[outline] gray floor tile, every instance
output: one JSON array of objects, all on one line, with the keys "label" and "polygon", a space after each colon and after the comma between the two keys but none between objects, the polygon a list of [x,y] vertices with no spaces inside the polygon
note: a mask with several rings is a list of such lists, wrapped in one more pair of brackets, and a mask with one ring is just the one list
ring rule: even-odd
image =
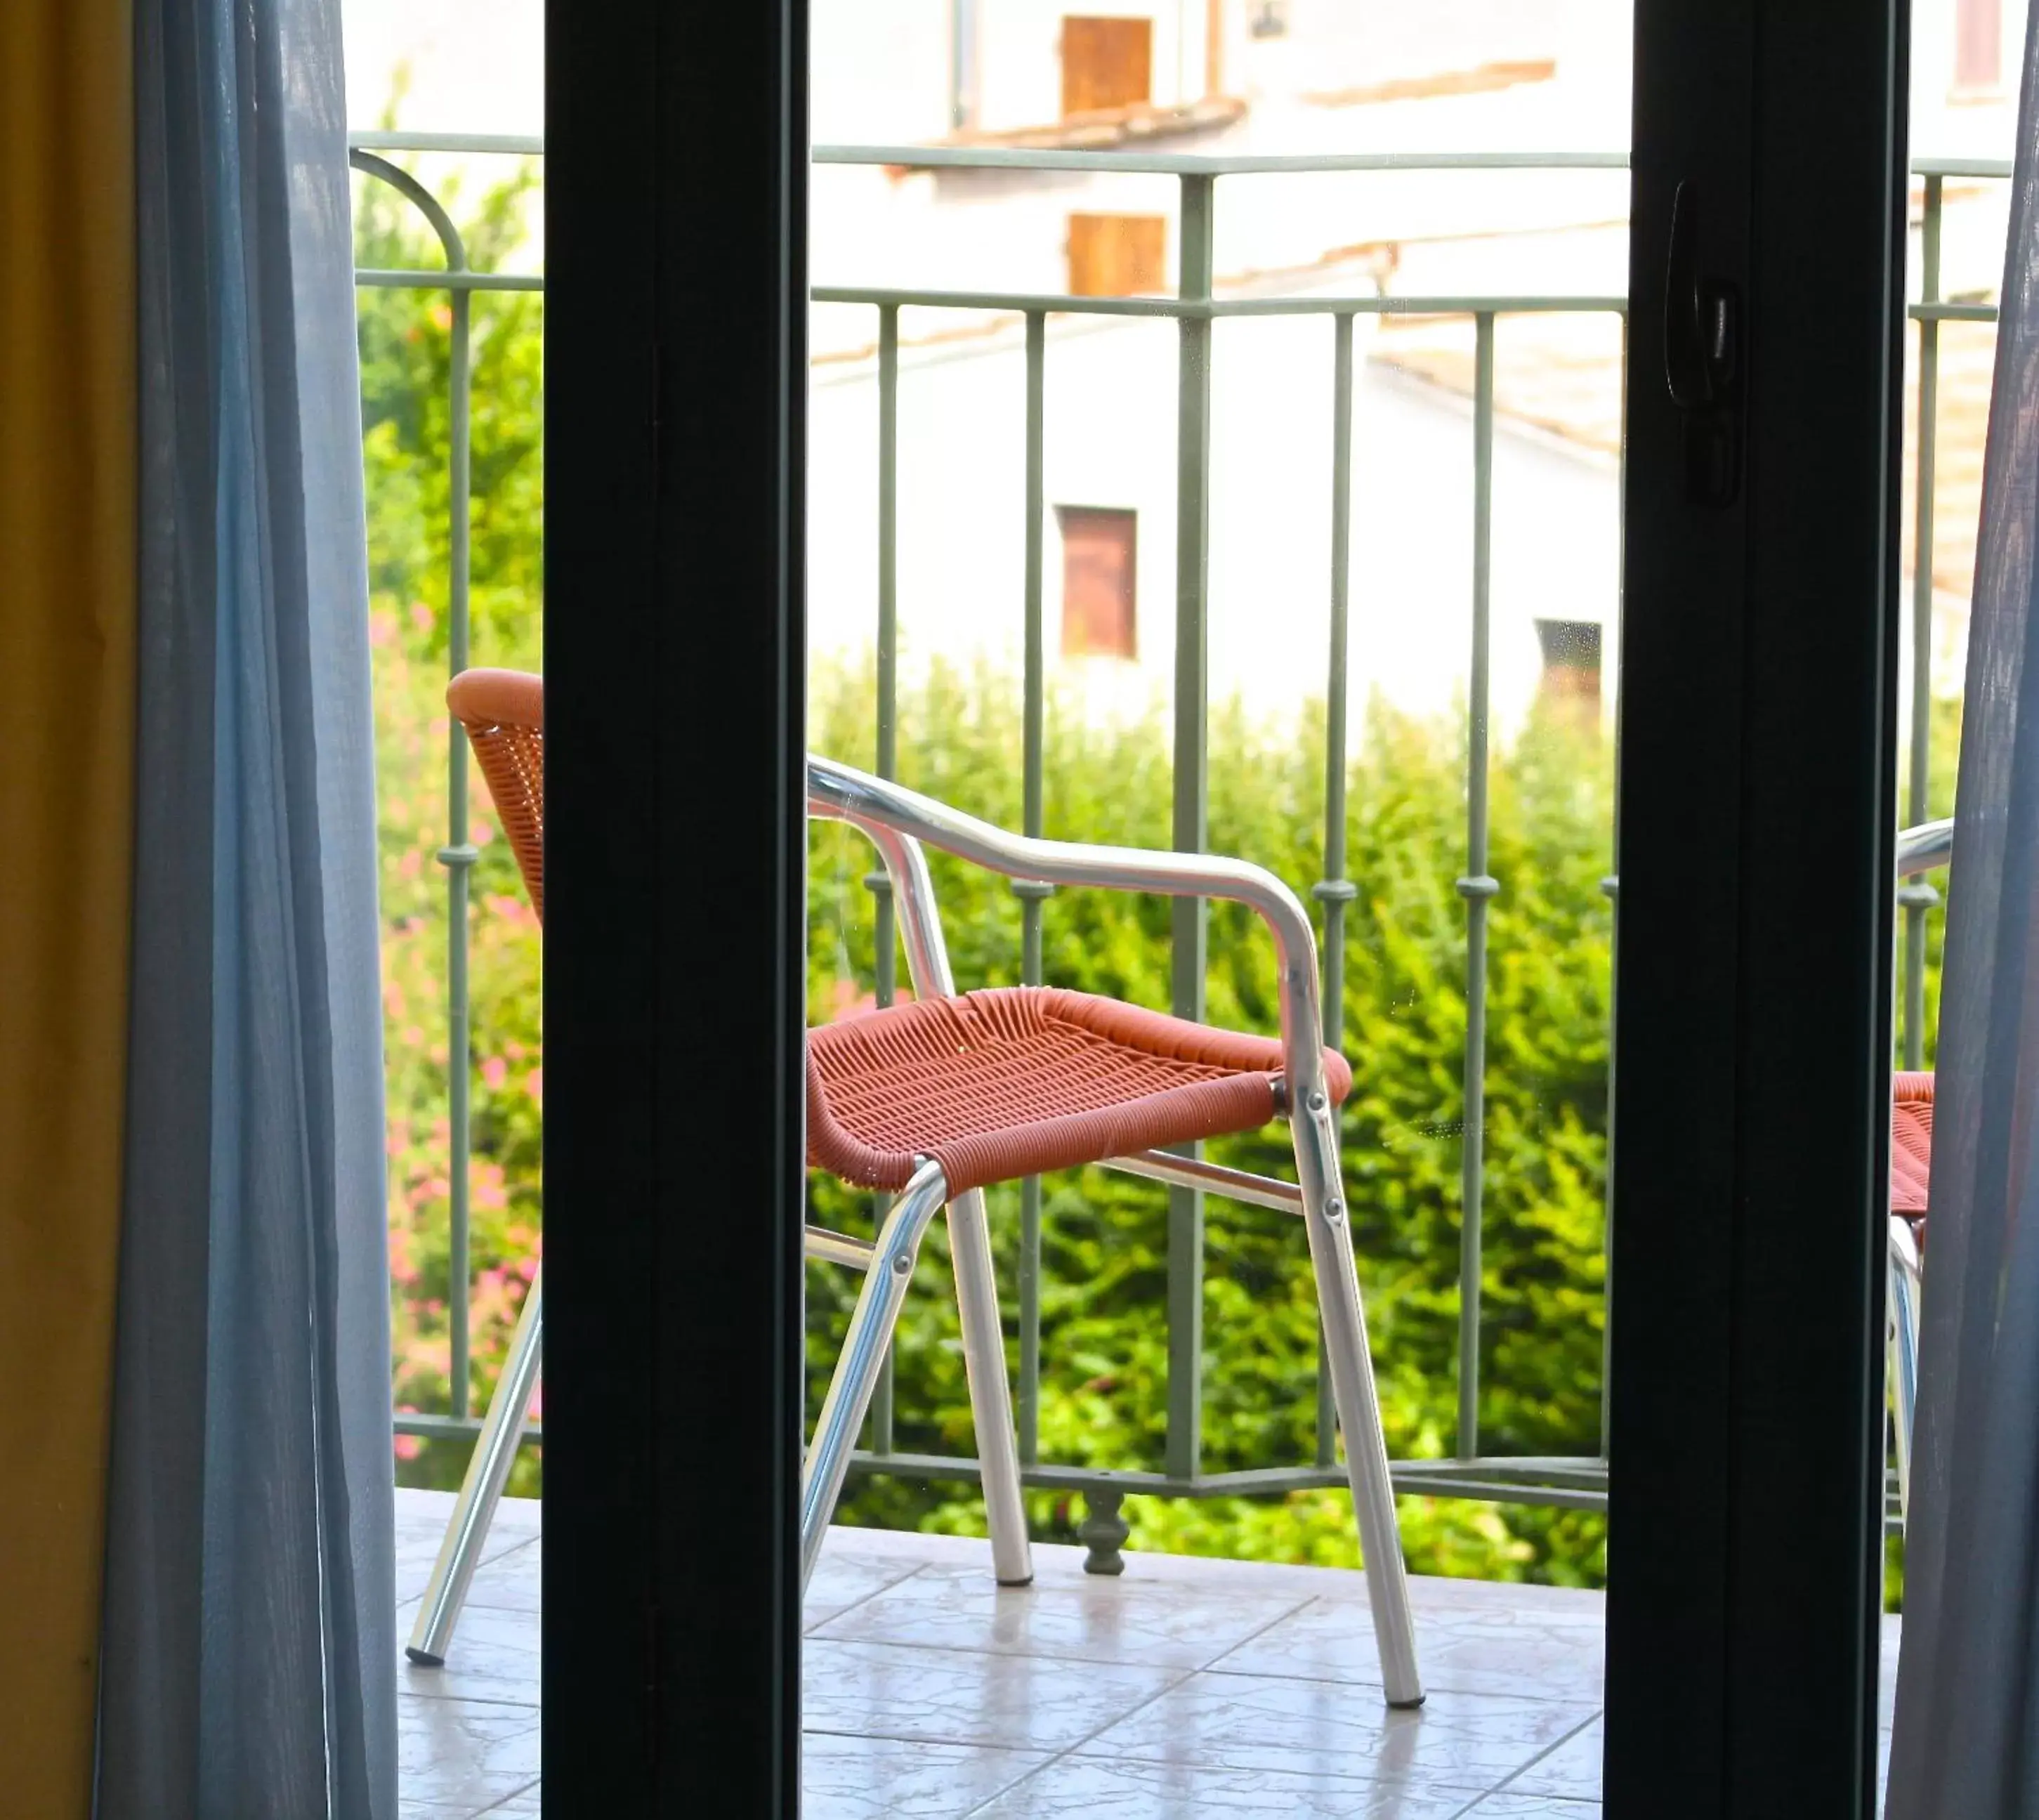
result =
[{"label": "gray floor tile", "polygon": [[1570,1800],[1559,1797],[1502,1792],[1483,1797],[1466,1812],[1465,1820],[1598,1820],[1602,1808],[1597,1801]]},{"label": "gray floor tile", "polygon": [[1508,1793],[1547,1795],[1597,1802],[1600,1799],[1604,1735],[1602,1720],[1597,1716],[1525,1769],[1506,1785]]},{"label": "gray floor tile", "polygon": [[1258,1595],[1232,1586],[1209,1592],[1190,1585],[1089,1577],[1081,1584],[1053,1581],[1018,1588],[999,1587],[989,1575],[924,1574],[906,1578],[818,1628],[820,1637],[1187,1669],[1206,1664],[1297,1608],[1293,1595]]},{"label": "gray floor tile", "polygon": [[1231,1769],[1196,1765],[1114,1761],[1084,1756],[1057,1758],[978,1811],[982,1820],[1199,1820],[1205,1815],[1259,1816],[1266,1820],[1454,1820],[1475,1796],[1467,1792],[1408,1782],[1392,1784],[1295,1774],[1270,1769]]},{"label": "gray floor tile", "polygon": [[917,1566],[910,1556],[861,1552],[833,1546],[833,1533],[817,1564],[803,1598],[803,1628],[811,1632],[914,1573]]},{"label": "gray floor tile", "polygon": [[802,1820],[936,1820],[969,1814],[1049,1760],[1044,1752],[997,1747],[808,1732],[802,1739]]},{"label": "gray floor tile", "polygon": [[409,1802],[452,1806],[471,1803],[467,1811],[475,1814],[528,1788],[539,1774],[539,1714],[533,1709],[499,1704],[400,1697],[398,1708],[401,1794]]},{"label": "gray floor tile", "polygon": [[1425,1777],[1476,1790],[1496,1787],[1593,1716],[1592,1707],[1505,1696],[1435,1693],[1419,1711],[1395,1712],[1385,1708],[1374,1689],[1336,1682],[1205,1673],[1173,1689],[1080,1747],[1081,1754],[1364,1778]]},{"label": "gray floor tile", "polygon": [[[1492,1693],[1597,1704],[1604,1678],[1604,1626],[1600,1602],[1588,1596],[1574,1605],[1528,1609],[1495,1602],[1440,1602],[1418,1595],[1417,1617],[1419,1662],[1430,1693]],[[1377,1641],[1369,1610],[1358,1601],[1317,1598],[1211,1663],[1219,1671],[1349,1681],[1378,1687],[1380,1683]]]},{"label": "gray floor tile", "polygon": [[806,1644],[803,1725],[812,1731],[1050,1750],[1065,1750],[1152,1698],[1178,1678],[1175,1670],[1122,1665],[813,1639]]}]

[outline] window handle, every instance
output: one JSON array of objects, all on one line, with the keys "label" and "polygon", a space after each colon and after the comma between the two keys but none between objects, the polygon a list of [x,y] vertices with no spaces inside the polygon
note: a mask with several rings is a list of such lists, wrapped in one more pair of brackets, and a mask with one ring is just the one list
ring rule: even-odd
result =
[{"label": "window handle", "polygon": [[1695,503],[1722,507],[1732,502],[1738,489],[1740,357],[1743,327],[1739,292],[1733,284],[1703,274],[1697,251],[1697,207],[1691,184],[1681,181],[1674,196],[1666,268],[1664,337],[1665,373],[1669,395],[1685,416],[1687,492]]}]

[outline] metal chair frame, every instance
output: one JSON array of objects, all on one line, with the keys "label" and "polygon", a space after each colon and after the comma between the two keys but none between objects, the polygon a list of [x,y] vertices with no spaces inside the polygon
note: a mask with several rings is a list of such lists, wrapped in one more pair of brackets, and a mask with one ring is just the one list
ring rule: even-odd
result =
[{"label": "metal chair frame", "polygon": [[[1335,1110],[1326,1089],[1315,931],[1300,900],[1268,871],[1229,858],[1037,840],[1014,835],[897,785],[824,758],[808,759],[808,813],[856,826],[874,843],[890,883],[913,992],[924,1000],[955,991],[923,845],[1009,877],[1046,883],[1236,901],[1257,913],[1277,948],[1285,1098],[1297,1179],[1291,1184],[1159,1150],[1106,1160],[1103,1166],[1301,1215],[1309,1246],[1388,1704],[1412,1708],[1423,1700],[1405,1568],[1340,1170]],[[1032,1567],[983,1194],[978,1189],[951,1198],[939,1164],[926,1159],[888,1210],[874,1244],[809,1226],[807,1252],[861,1269],[865,1278],[803,1468],[801,1514],[803,1583],[817,1561],[928,1225],[945,1206],[995,1575],[1002,1585],[1027,1584]],[[534,1277],[407,1649],[415,1662],[442,1665],[518,1442],[539,1367],[542,1325],[541,1280]]]}]

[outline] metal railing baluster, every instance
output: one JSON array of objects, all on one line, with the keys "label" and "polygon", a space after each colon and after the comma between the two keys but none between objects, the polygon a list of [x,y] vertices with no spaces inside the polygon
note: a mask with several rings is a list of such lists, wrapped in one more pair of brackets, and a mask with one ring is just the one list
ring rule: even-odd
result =
[{"label": "metal railing baluster", "polygon": [[[450,1250],[448,1301],[451,1413],[458,1418],[469,1413],[471,1263],[470,1204],[472,1072],[469,966],[469,909],[472,871],[478,854],[469,838],[467,788],[468,742],[463,728],[452,723],[448,736],[448,840],[437,857],[446,872],[448,899],[448,1029]],[[471,434],[471,292],[456,290],[450,295],[449,462],[450,465],[448,673],[456,675],[469,666]]]},{"label": "metal railing baluster", "polygon": [[[1915,826],[1929,817],[1935,469],[1939,321],[1929,315],[1919,320],[1919,363],[1918,376],[1913,589],[1912,605],[1912,665],[1906,821]],[[1922,878],[1902,882],[1897,895],[1904,917],[1903,992],[1903,1051],[1904,1068],[1917,1071],[1924,1066],[1926,920],[1940,894]],[[1939,302],[1943,179],[1935,173],[1925,177],[1921,249],[1921,304],[1930,306]]]},{"label": "metal railing baluster", "polygon": [[[1323,906],[1323,929],[1321,959],[1323,1039],[1327,1047],[1342,1048],[1346,907],[1357,897],[1357,887],[1344,876],[1347,863],[1347,720],[1354,316],[1349,310],[1334,316],[1333,415],[1330,610],[1326,700],[1326,794],[1323,875],[1312,892]],[[1327,1358],[1320,1323],[1318,1339],[1316,1453],[1318,1465],[1327,1468],[1336,1458],[1336,1423]]]},{"label": "metal railing baluster", "polygon": [[[1045,500],[1045,313],[1035,310],[1026,315],[1026,391],[1023,609],[1023,832],[1036,838],[1044,832],[1045,648],[1042,613]],[[1028,1177],[1020,1184],[1021,1225],[1018,1273],[1020,1367],[1016,1416],[1018,1450],[1022,1463],[1032,1464],[1038,1456],[1042,1185],[1038,1177]],[[1042,904],[1053,887],[1038,881],[1014,880],[1012,887],[1021,902],[1023,982],[1040,985],[1043,976]]]},{"label": "metal railing baluster", "polygon": [[[1210,370],[1212,322],[1194,311],[1182,315],[1179,329],[1175,655],[1175,659],[1172,845],[1178,851],[1202,851],[1206,844],[1208,804],[1207,698],[1208,695],[1207,602],[1210,470]],[[1171,1187],[1168,1226],[1168,1398],[1165,1459],[1171,1476],[1194,1477],[1200,1465],[1204,1206],[1201,1191]],[[1214,178],[1187,174],[1180,181],[1179,298],[1191,306],[1209,302],[1213,281]],[[1207,914],[1202,899],[1177,899],[1171,907],[1171,1007],[1177,1016],[1201,1020],[1205,1006]]]},{"label": "metal railing baluster", "polygon": [[[878,364],[879,443],[877,465],[878,565],[877,584],[875,773],[883,779],[897,777],[897,441],[899,305],[879,305]],[[875,897],[875,1005],[882,1008],[894,1003],[897,992],[895,912],[889,876],[879,865],[863,881]],[[871,1404],[868,1420],[871,1451],[882,1456],[894,1451],[895,1352],[888,1346]],[[893,1198],[883,1193],[873,1196],[873,1235],[880,1230]]]},{"label": "metal railing baluster", "polygon": [[1466,904],[1466,1035],[1464,1065],[1457,1453],[1461,1461],[1478,1457],[1481,1317],[1487,908],[1499,885],[1488,875],[1490,630],[1495,316],[1492,310],[1476,313],[1473,456],[1471,650],[1468,709],[1468,864],[1456,887]]}]

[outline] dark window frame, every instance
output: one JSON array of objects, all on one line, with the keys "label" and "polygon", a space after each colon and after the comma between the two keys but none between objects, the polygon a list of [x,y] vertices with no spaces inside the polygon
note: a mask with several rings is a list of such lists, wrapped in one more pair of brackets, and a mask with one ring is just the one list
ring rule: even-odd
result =
[{"label": "dark window frame", "polygon": [[[802,1263],[804,868],[803,509],[806,356],[806,0],[712,9],[645,0],[548,5],[546,667],[548,731],[546,1483],[542,1744],[547,1809],[571,1815],[794,1814],[799,1805],[800,1652],[797,1510],[803,1397]],[[716,283],[698,282],[702,245],[715,247]]]},{"label": "dark window frame", "polygon": [[[1883,1527],[1882,1229],[1889,1138],[1897,648],[1908,18],[1903,0],[1763,8],[1749,0],[1638,0],[1635,70],[1623,599],[1612,1334],[1612,1362],[1604,1807],[1608,1820],[1773,1814],[1866,1820],[1874,1810]],[[1729,420],[1688,414],[1665,382],[1673,201],[1684,184],[1697,275],[1733,287],[1739,313]],[[1711,503],[1716,448],[1733,457],[1731,498]]]}]

